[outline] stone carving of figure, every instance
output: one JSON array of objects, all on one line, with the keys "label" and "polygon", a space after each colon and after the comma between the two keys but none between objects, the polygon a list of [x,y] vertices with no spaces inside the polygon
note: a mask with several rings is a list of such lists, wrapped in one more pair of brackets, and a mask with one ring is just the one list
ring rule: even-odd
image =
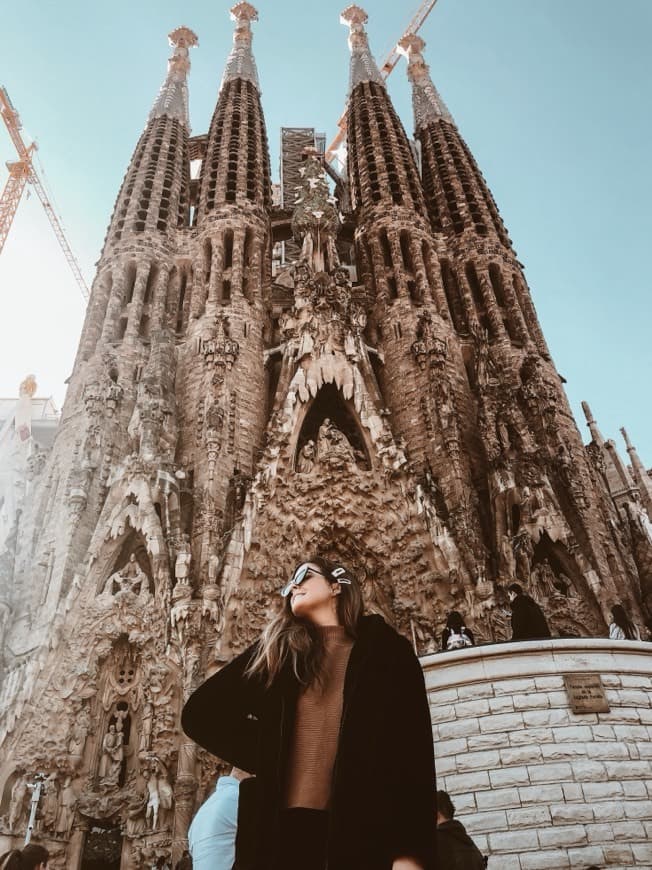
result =
[{"label": "stone carving of figure", "polygon": [[121,731],[117,731],[115,725],[111,724],[108,731],[103,740],[102,747],[102,754],[100,762],[99,775],[102,784],[109,786],[117,786],[124,757],[124,735]]},{"label": "stone carving of figure", "polygon": [[116,572],[111,576],[109,587],[113,595],[136,596],[148,588],[148,582],[147,577],[141,568],[134,553],[132,553],[127,563],[120,571]]},{"label": "stone carving of figure", "polygon": [[9,827],[12,832],[16,832],[23,819],[26,808],[26,801],[28,789],[27,783],[25,778],[21,776],[17,779],[12,788],[11,792],[9,812]]},{"label": "stone carving of figure", "polygon": [[160,797],[157,778],[154,772],[146,772],[145,775],[147,780],[146,787],[147,799],[145,820],[147,825],[152,831],[156,831],[158,827],[160,803]]},{"label": "stone carving of figure", "polygon": [[217,583],[217,579],[219,575],[222,561],[219,555],[215,553],[211,553],[208,562],[208,582],[213,585]]},{"label": "stone carving of figure", "polygon": [[332,465],[341,466],[348,463],[355,463],[355,457],[353,449],[350,443],[344,434],[329,418],[325,418],[319,430],[318,436],[317,451],[320,460],[324,459]]},{"label": "stone carving of figure", "polygon": [[182,543],[177,555],[175,563],[175,578],[177,583],[189,584],[190,568],[192,557],[189,544],[188,536],[184,535]]},{"label": "stone carving of figure", "polygon": [[128,838],[135,838],[145,833],[146,829],[146,823],[145,816],[147,803],[147,799],[140,792],[130,797],[127,808],[127,816],[125,828],[125,833]]},{"label": "stone carving of figure", "polygon": [[57,834],[66,838],[70,836],[74,820],[77,796],[71,782],[71,776],[65,778],[59,797],[59,804],[55,828]]},{"label": "stone carving of figure", "polygon": [[68,751],[71,756],[81,757],[82,756],[90,724],[87,711],[82,709],[77,715],[73,723],[68,743]]},{"label": "stone carving of figure", "polygon": [[526,583],[530,580],[532,559],[534,550],[531,538],[526,530],[522,530],[513,538],[513,545],[516,575],[521,582]]},{"label": "stone carving of figure", "polygon": [[141,730],[139,748],[139,753],[145,753],[149,750],[151,742],[151,737],[153,725],[154,709],[150,701],[146,701],[143,706],[141,725]]},{"label": "stone carving of figure", "polygon": [[506,577],[514,578],[515,576],[516,563],[511,541],[507,534],[503,534],[501,542],[501,565]]},{"label": "stone carving of figure", "polygon": [[302,474],[308,474],[313,470],[316,459],[316,450],[314,440],[309,440],[302,447],[297,460],[297,471]]},{"label": "stone carving of figure", "polygon": [[50,832],[54,831],[56,823],[59,807],[59,793],[56,773],[52,773],[47,778],[44,788],[44,794],[43,801],[41,805],[41,821],[43,830]]},{"label": "stone carving of figure", "polygon": [[160,805],[159,810],[161,827],[166,828],[170,820],[173,803],[173,790],[168,778],[167,774],[164,770],[158,777],[158,789]]}]

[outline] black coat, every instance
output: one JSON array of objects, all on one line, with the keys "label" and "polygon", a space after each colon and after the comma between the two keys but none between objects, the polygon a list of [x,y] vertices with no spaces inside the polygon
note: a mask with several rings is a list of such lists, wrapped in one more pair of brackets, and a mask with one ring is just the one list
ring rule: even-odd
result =
[{"label": "black coat", "polygon": [[[397,633],[378,615],[361,618],[345,676],[342,718],[329,807],[328,870],[391,870],[393,859],[409,855],[421,861],[426,870],[435,869],[434,839],[435,791],[432,731],[423,673],[408,641]],[[182,713],[182,726],[187,735],[216,756],[257,776],[241,784],[235,869],[240,870],[268,870],[282,851],[278,838],[283,789],[299,685],[287,666],[268,691],[259,679],[244,678],[244,672],[255,651],[255,644],[206,681],[189,699]]]},{"label": "black coat", "polygon": [[539,605],[528,595],[523,593],[517,595],[511,604],[512,613],[511,620],[513,633],[512,640],[523,640],[549,638],[551,633],[544,615]]},{"label": "black coat", "polygon": [[467,833],[462,823],[454,819],[439,824],[437,828],[437,840],[438,870],[485,870],[485,861],[483,855]]}]

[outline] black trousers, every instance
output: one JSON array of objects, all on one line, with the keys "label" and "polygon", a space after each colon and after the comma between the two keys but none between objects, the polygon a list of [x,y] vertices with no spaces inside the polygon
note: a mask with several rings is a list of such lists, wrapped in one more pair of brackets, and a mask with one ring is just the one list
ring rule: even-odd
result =
[{"label": "black trousers", "polygon": [[322,870],[326,867],[327,851],[328,815],[326,811],[303,808],[293,808],[282,811],[280,832],[281,831],[279,855],[273,870]]}]

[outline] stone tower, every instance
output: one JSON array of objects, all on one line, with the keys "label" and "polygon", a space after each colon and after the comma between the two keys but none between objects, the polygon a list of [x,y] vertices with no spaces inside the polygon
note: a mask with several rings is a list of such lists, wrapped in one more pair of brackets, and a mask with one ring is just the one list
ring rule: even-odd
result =
[{"label": "stone tower", "polygon": [[[278,603],[278,590],[295,564],[317,550],[346,563],[361,581],[368,608],[383,615],[423,653],[433,651],[448,611],[461,609],[480,640],[490,642],[510,637],[504,586],[517,579],[544,605],[557,636],[603,634],[610,604],[621,598],[639,621],[652,601],[649,477],[630,444],[631,472],[602,437],[587,408],[593,441],[585,449],[544,340],[525,279],[490,191],[429,75],[418,36],[402,41],[414,90],[416,149],[402,126],[368,46],[365,11],[350,5],[341,16],[350,29],[351,70],[348,100],[348,174],[332,194],[319,153],[311,146],[296,156],[301,181],[293,212],[273,208],[267,139],[252,41],[253,6],[243,1],[232,8],[234,38],[208,134],[190,137],[187,79],[195,35],[185,27],[172,31],[168,72],[125,175],[103,247],[60,426],[47,460],[36,463],[0,557],[0,620],[5,623],[0,652],[0,847],[25,830],[28,779],[40,772],[47,779],[36,835],[53,850],[53,867],[82,868],[101,856],[112,868],[137,868],[182,854],[189,822],[220,767],[180,735],[179,716],[184,699],[205,676],[253,640]],[[292,237],[297,257],[272,277],[272,245]]]}]

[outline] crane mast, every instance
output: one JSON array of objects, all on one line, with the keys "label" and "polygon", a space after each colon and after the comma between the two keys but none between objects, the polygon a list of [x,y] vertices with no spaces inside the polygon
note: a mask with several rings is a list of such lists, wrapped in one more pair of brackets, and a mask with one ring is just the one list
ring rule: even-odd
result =
[{"label": "crane mast", "polygon": [[[330,165],[339,160],[337,152],[342,148],[345,141],[346,133],[347,114],[346,109],[338,121],[338,132],[326,150],[325,155],[325,162]],[[410,21],[401,38],[418,32],[438,0],[424,0]],[[399,61],[400,55],[398,48],[399,38],[379,69],[384,80],[389,76]]]},{"label": "crane mast", "polygon": [[76,259],[70,247],[59,219],[33,164],[33,155],[37,147],[35,142],[26,145],[20,132],[22,127],[19,116],[13,105],[5,88],[0,86],[0,113],[7,128],[10,137],[18,154],[19,160],[6,163],[9,175],[0,199],[0,254],[3,249],[26,184],[31,184],[43,206],[61,248],[84,298],[88,301],[89,291]]}]

